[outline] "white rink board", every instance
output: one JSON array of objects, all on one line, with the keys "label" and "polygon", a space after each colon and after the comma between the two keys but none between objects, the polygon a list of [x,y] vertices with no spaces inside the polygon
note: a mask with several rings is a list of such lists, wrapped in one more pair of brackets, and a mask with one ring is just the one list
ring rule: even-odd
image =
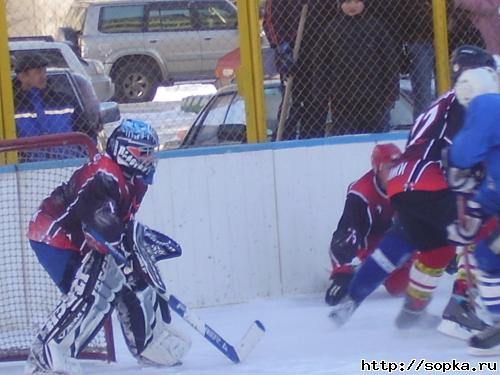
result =
[{"label": "white rink board", "polygon": [[183,249],[183,257],[165,263],[164,274],[173,293],[177,293],[192,307],[244,302],[257,297],[273,297],[285,294],[310,293],[322,291],[326,286],[330,264],[328,253],[330,239],[342,212],[347,186],[370,168],[370,153],[376,143],[396,142],[403,149],[405,136],[400,133],[387,140],[373,136],[349,137],[338,143],[333,139],[317,141],[287,142],[284,148],[274,145],[254,145],[171,151],[162,154],[154,184],[146,197],[138,217],[144,223],[169,235],[180,243]]},{"label": "white rink board", "polygon": [[[254,145],[229,146],[201,149],[173,150],[161,153],[154,184],[148,192],[138,215],[139,220],[147,225],[168,235],[180,243],[183,249],[182,257],[164,262],[163,272],[171,291],[192,307],[197,307],[244,302],[255,298],[324,291],[330,267],[328,252],[330,239],[342,212],[347,186],[370,168],[370,153],[376,143],[394,142],[403,147],[406,136],[405,132],[381,135],[334,137],[325,139]],[[28,171],[25,164],[22,174],[35,175],[41,171]],[[28,198],[21,196],[20,203]]]}]

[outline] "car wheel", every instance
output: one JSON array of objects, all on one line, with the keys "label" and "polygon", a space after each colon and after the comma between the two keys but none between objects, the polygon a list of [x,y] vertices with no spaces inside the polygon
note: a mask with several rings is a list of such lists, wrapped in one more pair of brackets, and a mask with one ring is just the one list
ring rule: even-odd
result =
[{"label": "car wheel", "polygon": [[158,79],[157,69],[148,64],[138,61],[129,63],[125,64],[118,68],[113,78],[115,85],[115,96],[117,101],[121,103],[134,103],[150,101],[154,98],[156,92]]}]

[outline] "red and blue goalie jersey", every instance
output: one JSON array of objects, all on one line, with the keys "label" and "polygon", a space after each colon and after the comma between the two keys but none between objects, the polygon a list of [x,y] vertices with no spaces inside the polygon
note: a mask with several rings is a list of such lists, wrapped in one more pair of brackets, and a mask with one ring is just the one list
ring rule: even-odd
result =
[{"label": "red and blue goalie jersey", "polygon": [[118,165],[106,154],[98,154],[94,159],[77,170],[68,181],[59,186],[46,198],[42,202],[29,224],[28,231],[28,238],[33,241],[42,242],[57,248],[83,252],[87,251],[84,233],[82,227],[82,222],[91,221],[94,213],[104,205],[112,205],[118,217],[125,223],[132,219],[138,208],[147,190],[147,186],[139,179],[127,180]]}]

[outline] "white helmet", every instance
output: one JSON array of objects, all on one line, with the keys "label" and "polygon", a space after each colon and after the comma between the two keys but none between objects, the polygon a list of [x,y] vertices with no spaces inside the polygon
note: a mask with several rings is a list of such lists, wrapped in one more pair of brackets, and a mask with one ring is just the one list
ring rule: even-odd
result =
[{"label": "white helmet", "polygon": [[458,78],[454,87],[455,93],[459,103],[466,107],[476,97],[480,95],[492,93],[500,93],[500,81],[498,73],[495,69],[488,67],[481,67],[465,70]]}]

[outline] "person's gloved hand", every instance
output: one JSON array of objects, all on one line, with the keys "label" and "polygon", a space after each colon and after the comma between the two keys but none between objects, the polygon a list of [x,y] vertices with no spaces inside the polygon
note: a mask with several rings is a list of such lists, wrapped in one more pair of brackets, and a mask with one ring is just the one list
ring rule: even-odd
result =
[{"label": "person's gloved hand", "polygon": [[328,305],[333,306],[337,304],[347,293],[351,282],[354,276],[354,272],[352,270],[348,271],[335,272],[331,277],[331,281],[325,295],[325,301]]},{"label": "person's gloved hand", "polygon": [[294,66],[293,51],[291,47],[288,42],[283,42],[277,46],[275,51],[277,59],[277,67],[280,74],[285,75],[289,75],[292,70]]}]

